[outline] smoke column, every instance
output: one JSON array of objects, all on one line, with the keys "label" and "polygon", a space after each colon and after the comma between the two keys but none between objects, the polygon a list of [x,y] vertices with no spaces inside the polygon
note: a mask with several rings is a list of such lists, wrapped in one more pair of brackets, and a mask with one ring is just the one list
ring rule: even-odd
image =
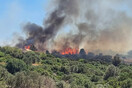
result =
[{"label": "smoke column", "polygon": [[[126,10],[120,10],[123,5],[127,8],[131,8],[131,4],[130,6],[131,1],[130,0],[126,1],[122,0],[54,0],[54,2],[52,3],[54,7],[50,7],[52,8],[56,7],[55,8],[44,22],[44,26],[42,27],[33,23],[27,23],[24,27],[23,29],[27,37],[24,41],[24,39],[19,39],[19,43],[15,46],[21,47],[25,46],[23,45],[34,44],[37,48],[37,49],[42,51],[47,49],[50,50],[55,50],[60,51],[66,48],[85,48],[87,52],[90,51],[96,52],[98,51],[100,52],[111,53],[111,51],[119,53],[122,53],[132,49],[132,38],[131,40],[132,34],[132,17],[127,14],[130,14],[125,11]],[[64,31],[68,30],[66,28],[67,26],[71,28],[66,32]]]}]

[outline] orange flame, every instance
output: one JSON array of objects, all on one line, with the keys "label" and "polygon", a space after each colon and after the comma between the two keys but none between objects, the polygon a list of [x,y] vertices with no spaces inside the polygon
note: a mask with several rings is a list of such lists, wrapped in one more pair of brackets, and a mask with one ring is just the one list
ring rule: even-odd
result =
[{"label": "orange flame", "polygon": [[30,50],[31,45],[30,47],[30,45],[26,46],[25,47],[26,50]]},{"label": "orange flame", "polygon": [[73,54],[78,54],[78,49],[73,48],[75,49],[70,48],[66,48],[65,50],[61,52],[62,55]]}]

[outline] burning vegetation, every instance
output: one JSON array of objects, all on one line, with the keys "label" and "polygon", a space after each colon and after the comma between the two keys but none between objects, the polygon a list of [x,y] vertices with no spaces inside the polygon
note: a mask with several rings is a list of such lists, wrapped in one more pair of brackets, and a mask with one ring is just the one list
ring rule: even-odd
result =
[{"label": "burning vegetation", "polygon": [[31,45],[25,45],[24,48],[25,50],[29,51],[33,50],[31,51],[37,51],[36,47],[34,45],[30,44]]},{"label": "burning vegetation", "polygon": [[26,47],[25,45],[25,50],[30,50],[30,47],[32,46],[28,45]]},{"label": "burning vegetation", "polygon": [[[82,0],[55,0],[51,8],[52,8],[48,14],[47,19],[44,19],[43,26],[40,26],[34,23],[27,23],[23,28],[24,33],[25,31],[26,37],[27,38],[22,38],[20,37],[16,46],[22,49],[25,45],[34,45],[38,52],[39,51],[45,51],[47,50],[51,52],[55,50],[55,51],[59,52],[63,55],[68,54],[77,54],[79,49],[84,48],[87,52],[89,51],[97,53],[103,52],[103,53],[112,55],[114,53],[121,53],[127,51],[128,47],[132,47],[131,44],[131,39],[130,35],[132,35],[132,29],[131,31],[132,25],[129,23],[132,23],[132,18],[128,16],[125,12],[119,11],[118,12],[114,9],[110,7],[100,7],[101,1],[93,0],[84,0],[82,3]],[[115,1],[113,0],[111,1],[103,1],[105,2],[109,2],[113,3]],[[29,46],[27,46],[24,48],[29,49]],[[68,47],[74,47],[73,49]],[[85,7],[88,6],[87,8]]]},{"label": "burning vegetation", "polygon": [[70,55],[74,54],[78,54],[78,49],[72,48],[74,49],[70,48],[67,48],[59,53],[63,54],[61,55],[65,55],[72,54]]}]

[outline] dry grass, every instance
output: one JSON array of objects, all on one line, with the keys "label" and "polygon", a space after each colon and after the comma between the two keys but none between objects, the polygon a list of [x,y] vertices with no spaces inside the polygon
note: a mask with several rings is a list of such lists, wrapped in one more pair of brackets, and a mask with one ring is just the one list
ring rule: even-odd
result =
[{"label": "dry grass", "polygon": [[36,66],[38,66],[42,64],[36,63],[31,65]]},{"label": "dry grass", "polygon": [[5,65],[7,63],[3,62],[0,62],[0,65]]},{"label": "dry grass", "polygon": [[128,63],[132,63],[132,59],[124,59],[124,61]]}]

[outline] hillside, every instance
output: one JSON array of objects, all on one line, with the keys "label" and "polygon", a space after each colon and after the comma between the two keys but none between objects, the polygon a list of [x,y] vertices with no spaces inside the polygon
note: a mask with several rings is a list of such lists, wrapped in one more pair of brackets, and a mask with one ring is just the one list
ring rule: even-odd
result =
[{"label": "hillside", "polygon": [[108,63],[109,62],[103,61],[87,59],[79,58],[81,59],[76,59],[58,58],[50,54],[46,54],[41,52],[36,52],[30,51],[24,52],[20,49],[11,47],[0,47],[0,88],[131,88],[132,86],[132,66],[126,64],[120,63],[120,61],[118,57],[114,57],[113,61]]}]

